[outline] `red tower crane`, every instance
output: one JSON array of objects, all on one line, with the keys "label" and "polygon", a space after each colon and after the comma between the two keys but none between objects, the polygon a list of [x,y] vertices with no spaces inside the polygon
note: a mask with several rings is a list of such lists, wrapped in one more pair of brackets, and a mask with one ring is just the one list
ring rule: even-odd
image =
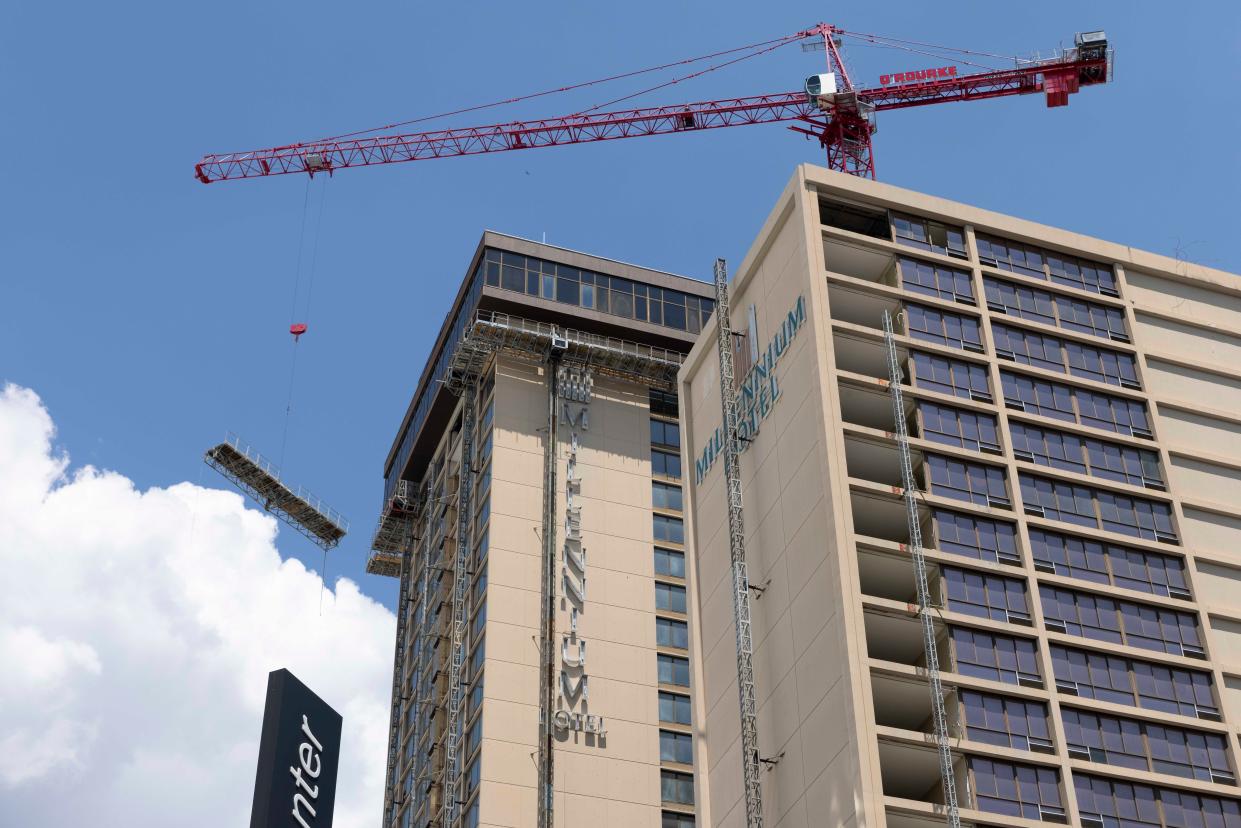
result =
[{"label": "red tower crane", "polygon": [[792,122],[791,129],[817,139],[826,150],[829,169],[874,178],[872,143],[876,112],[932,104],[1044,92],[1048,107],[1067,105],[1069,96],[1083,87],[1110,81],[1113,54],[1102,31],[1076,34],[1073,46],[1045,59],[1017,61],[1013,68],[958,74],[955,66],[941,66],[882,76],[879,87],[859,88],[853,82],[839,52],[843,36],[884,45],[902,41],[850,32],[829,24],[820,24],[772,42],[781,45],[799,40],[822,44],[827,53],[829,72],[809,77],[803,91],[617,111],[591,112],[550,119],[412,133],[324,139],[247,152],[205,155],[195,166],[195,178],[204,183],[296,173],[330,173],[345,168],[701,130],[761,123]]}]

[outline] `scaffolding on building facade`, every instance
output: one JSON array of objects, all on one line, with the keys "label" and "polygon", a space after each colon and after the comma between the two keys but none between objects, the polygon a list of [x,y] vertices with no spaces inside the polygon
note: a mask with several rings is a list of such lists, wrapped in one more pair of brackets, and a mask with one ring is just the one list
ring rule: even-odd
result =
[{"label": "scaffolding on building facade", "polygon": [[744,796],[748,828],[763,828],[763,819],[757,731],[756,698],[752,661],[753,655],[750,604],[750,587],[746,560],[741,479],[739,461],[739,417],[736,400],[736,381],[733,362],[734,346],[731,325],[726,262],[717,258],[714,268],[716,300],[717,339],[720,373],[720,391],[723,425],[723,453],[728,515],[730,552],[733,580],[733,607],[735,624]]},{"label": "scaffolding on building facade", "polygon": [[934,734],[938,755],[949,828],[961,828],[955,778],[942,680],[940,672],[933,611],[922,539],[917,500],[918,487],[913,470],[902,388],[903,373],[898,358],[891,314],[884,310],[883,328],[889,377],[889,385],[900,461],[904,503],[908,524],[910,552],[915,576],[918,614],[922,629],[925,659],[932,705]]},{"label": "scaffolding on building facade", "polygon": [[[664,390],[674,389],[683,356],[678,352],[481,309],[463,331],[451,355],[444,389],[460,399],[460,437],[426,470],[421,485],[402,478],[383,507],[373,538],[367,572],[401,579],[384,816],[384,828],[395,828],[404,806],[414,809],[412,824],[425,828],[460,828],[464,705],[466,683],[467,621],[473,609],[467,606],[471,579],[473,463],[479,384],[497,352],[547,367],[552,428],[545,460],[545,477],[555,481],[555,362],[573,363],[597,374]],[[539,826],[552,826],[553,764],[549,708],[541,698],[540,767]],[[552,564],[544,584],[544,666],[554,670],[555,568]],[[544,527],[544,558],[555,554],[553,517],[550,531]],[[406,734],[402,740],[402,720],[408,704],[413,706],[412,716],[404,716]],[[412,647],[412,670],[405,669],[406,651]],[[541,689],[541,695],[550,695],[550,679]],[[555,482],[549,488],[554,515]],[[401,744],[408,746],[402,759]]]}]

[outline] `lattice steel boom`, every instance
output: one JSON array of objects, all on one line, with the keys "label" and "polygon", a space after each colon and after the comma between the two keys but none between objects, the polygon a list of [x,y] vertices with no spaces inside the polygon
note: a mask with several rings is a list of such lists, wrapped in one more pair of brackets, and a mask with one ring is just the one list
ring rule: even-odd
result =
[{"label": "lattice steel boom", "polygon": [[739,415],[737,410],[726,262],[717,258],[714,269],[720,377],[720,393],[724,428],[723,451],[728,513],[730,552],[733,574],[733,605],[735,625],[744,791],[748,828],[762,828],[763,824],[756,715],[756,703],[752,661],[753,653],[748,572],[746,564],[741,484],[739,462]]},{"label": "lattice steel boom", "polygon": [[1045,92],[1048,106],[1061,106],[1082,86],[1104,83],[1111,79],[1112,52],[1105,45],[1068,49],[1047,60],[1033,61],[1011,68],[876,88],[854,88],[835,41],[841,34],[866,38],[828,24],[819,24],[793,37],[822,39],[829,55],[829,67],[845,81],[842,91],[812,98],[802,91],[715,100],[639,109],[570,115],[556,118],[410,133],[318,140],[244,152],[205,155],[194,167],[194,177],[202,183],[300,173],[328,173],[349,168],[645,136],[689,132],[764,123],[794,122],[793,129],[817,139],[826,151],[829,168],[856,175],[874,177],[870,145],[874,112],[922,105]]},{"label": "lattice steel boom", "polygon": [[891,315],[886,310],[882,318],[889,374],[889,386],[900,459],[904,502],[910,538],[908,546],[914,567],[918,605],[918,613],[922,628],[926,665],[932,704],[934,733],[938,754],[949,828],[961,827],[947,718],[943,697],[944,693],[940,672],[935,629],[917,503],[917,485],[913,472],[902,390],[902,371],[898,360]]}]

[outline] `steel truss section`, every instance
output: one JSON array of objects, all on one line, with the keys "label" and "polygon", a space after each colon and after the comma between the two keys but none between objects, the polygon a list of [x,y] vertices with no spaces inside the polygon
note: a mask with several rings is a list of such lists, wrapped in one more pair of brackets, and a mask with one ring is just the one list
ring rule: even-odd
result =
[{"label": "steel truss section", "polygon": [[250,152],[206,155],[195,167],[195,177],[202,183],[294,173],[329,172],[345,168],[570,144],[792,120],[815,111],[804,93],[797,92],[564,117],[530,122],[493,125],[410,134],[297,144]]},{"label": "steel truss section", "polygon": [[934,727],[949,828],[960,828],[961,825],[942,681],[939,664],[933,614],[917,504],[917,484],[913,471],[902,389],[902,371],[898,359],[891,315],[886,310],[882,319],[889,375],[889,386],[900,460],[904,501],[910,538],[908,545],[913,564],[925,654],[926,671],[930,687]]},{"label": "steel truss section", "polygon": [[466,599],[470,581],[469,563],[471,550],[473,515],[472,505],[474,431],[476,427],[478,373],[472,373],[461,388],[462,404],[461,450],[457,497],[457,525],[452,593],[451,640],[448,695],[447,732],[445,743],[445,775],[442,825],[446,828],[454,828],[460,804],[457,793],[460,768],[462,683],[466,657]]},{"label": "steel truss section", "polygon": [[[436,546],[437,538],[433,538],[432,509],[436,503],[436,482],[432,479],[427,479],[427,508],[424,512],[422,528],[422,551],[419,557],[419,580],[421,584],[418,597],[418,655],[411,677],[413,684],[410,697],[414,706],[413,745],[417,752],[417,759],[414,763],[414,776],[420,786],[431,774],[428,755],[421,747],[431,723],[428,719],[426,707],[435,703],[430,690],[423,694],[423,684],[431,659],[432,648],[428,646],[437,635],[428,625],[432,618],[431,573],[432,569],[431,550]],[[423,796],[419,808],[428,798]]]},{"label": "steel truss section", "polygon": [[401,479],[397,483],[394,493],[385,506],[372,539],[372,554],[367,563],[367,573],[392,577],[400,577],[404,559],[412,543],[417,514],[413,493],[415,485],[412,481]]},{"label": "steel truss section", "polygon": [[264,508],[326,551],[336,546],[348,531],[348,522],[337,512],[329,507],[311,493],[300,487],[295,491],[281,482],[278,469],[259,453],[241,442],[238,436],[230,433],[225,440],[208,450],[204,456],[204,461]]},{"label": "steel truss section", "polygon": [[409,697],[401,692],[405,683],[405,656],[408,627],[411,611],[410,580],[414,565],[413,546],[418,541],[412,536],[412,526],[416,523],[421,506],[427,505],[425,500],[416,507],[408,496],[414,485],[402,479],[397,489],[397,497],[401,498],[408,515],[406,519],[411,528],[405,547],[397,553],[397,567],[401,580],[401,589],[397,596],[396,631],[396,647],[392,659],[392,707],[388,722],[388,749],[385,794],[383,798],[383,811],[388,827],[396,822],[396,809],[401,803],[395,795],[401,786],[396,777],[401,747],[401,709]]},{"label": "steel truss section", "polygon": [[714,268],[716,300],[717,339],[720,369],[720,391],[724,430],[723,449],[728,515],[730,554],[733,578],[733,607],[736,632],[736,651],[740,708],[744,793],[748,828],[763,828],[761,785],[760,781],[755,690],[752,661],[753,655],[749,586],[746,561],[741,478],[739,464],[739,417],[736,401],[736,388],[733,361],[733,336],[731,328],[726,265],[724,259],[717,259]]},{"label": "steel truss section", "polygon": [[[557,554],[556,488],[558,455],[557,410],[558,391],[557,384],[562,349],[554,346],[545,354],[545,369],[548,399],[548,415],[546,440],[544,445],[541,586],[540,697],[537,793],[538,801],[537,828],[554,828],[554,733],[551,718],[554,710]],[[557,340],[554,345],[562,345],[565,340]]]},{"label": "steel truss section", "polygon": [[588,333],[493,311],[480,310],[471,324],[467,326],[454,353],[450,375],[445,384],[452,392],[465,377],[490,354],[502,350],[541,365],[554,350],[560,360],[578,363],[598,374],[664,389],[674,389],[683,357],[678,352],[611,337]]}]

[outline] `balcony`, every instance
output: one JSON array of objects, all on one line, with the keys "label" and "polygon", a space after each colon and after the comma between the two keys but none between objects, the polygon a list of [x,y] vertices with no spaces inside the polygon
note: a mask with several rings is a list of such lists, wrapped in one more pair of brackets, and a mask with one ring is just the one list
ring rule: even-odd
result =
[{"label": "balcony", "polygon": [[[868,656],[871,658],[923,669],[926,665],[921,622],[914,614],[888,612],[867,608],[863,615]],[[940,670],[951,671],[950,649],[946,630],[941,621],[935,620],[937,650],[940,657]]]},{"label": "balcony", "polygon": [[[869,338],[863,334],[836,330],[833,334],[833,345],[837,369],[887,381],[889,377],[886,348],[881,337]],[[909,357],[903,345],[898,343],[898,359],[903,367]],[[907,368],[904,372],[903,382],[907,380],[908,375]]]},{"label": "balcony", "polygon": [[[899,452],[895,441],[889,440],[885,442],[853,434],[845,433],[845,450],[847,470],[850,477],[893,487],[902,487],[902,482]],[[919,474],[919,469],[922,464],[921,451],[913,450],[911,454],[917,481],[920,488],[925,488]]]},{"label": "balcony", "polygon": [[[896,741],[881,737],[878,744],[883,792],[887,796],[936,804],[945,804],[938,751],[933,743],[919,744],[903,741]],[[966,781],[965,762],[955,755],[953,766],[958,794],[958,805],[967,807],[968,787]]]},{"label": "balcony", "polygon": [[841,321],[881,330],[883,315],[887,311],[894,319],[903,310],[903,303],[899,298],[882,293],[872,292],[865,289],[837,283],[829,283],[828,289],[831,314],[834,321]]},{"label": "balcony", "polygon": [[[857,560],[859,569],[861,591],[863,595],[907,603],[916,603],[916,588],[912,561],[908,553],[859,548]],[[938,566],[928,566],[928,579],[938,580]],[[935,587],[932,583],[932,594],[937,594]]]},{"label": "balcony", "polygon": [[[908,543],[910,539],[904,503],[896,493],[890,492],[885,493],[855,489],[850,494],[854,528],[856,534],[897,543]],[[919,504],[920,525],[924,539],[930,538],[931,523],[929,508]]]},{"label": "balcony", "polygon": [[878,284],[894,287],[898,285],[898,276],[895,256],[890,252],[865,247],[861,245],[832,238],[824,238],[824,258],[826,269],[831,272]]},{"label": "balcony", "polygon": [[[934,731],[929,684],[924,681],[872,672],[871,683],[876,725],[931,735]],[[960,720],[954,688],[946,688],[948,692],[945,702],[951,736],[956,737],[960,735],[956,722]]]},{"label": "balcony", "polygon": [[[876,385],[861,385],[846,381],[839,381],[838,386],[842,420],[847,423],[888,432],[893,431],[895,427],[891,397],[887,389]],[[916,402],[911,398],[905,398],[905,406],[908,427],[914,423],[912,415]]]}]

